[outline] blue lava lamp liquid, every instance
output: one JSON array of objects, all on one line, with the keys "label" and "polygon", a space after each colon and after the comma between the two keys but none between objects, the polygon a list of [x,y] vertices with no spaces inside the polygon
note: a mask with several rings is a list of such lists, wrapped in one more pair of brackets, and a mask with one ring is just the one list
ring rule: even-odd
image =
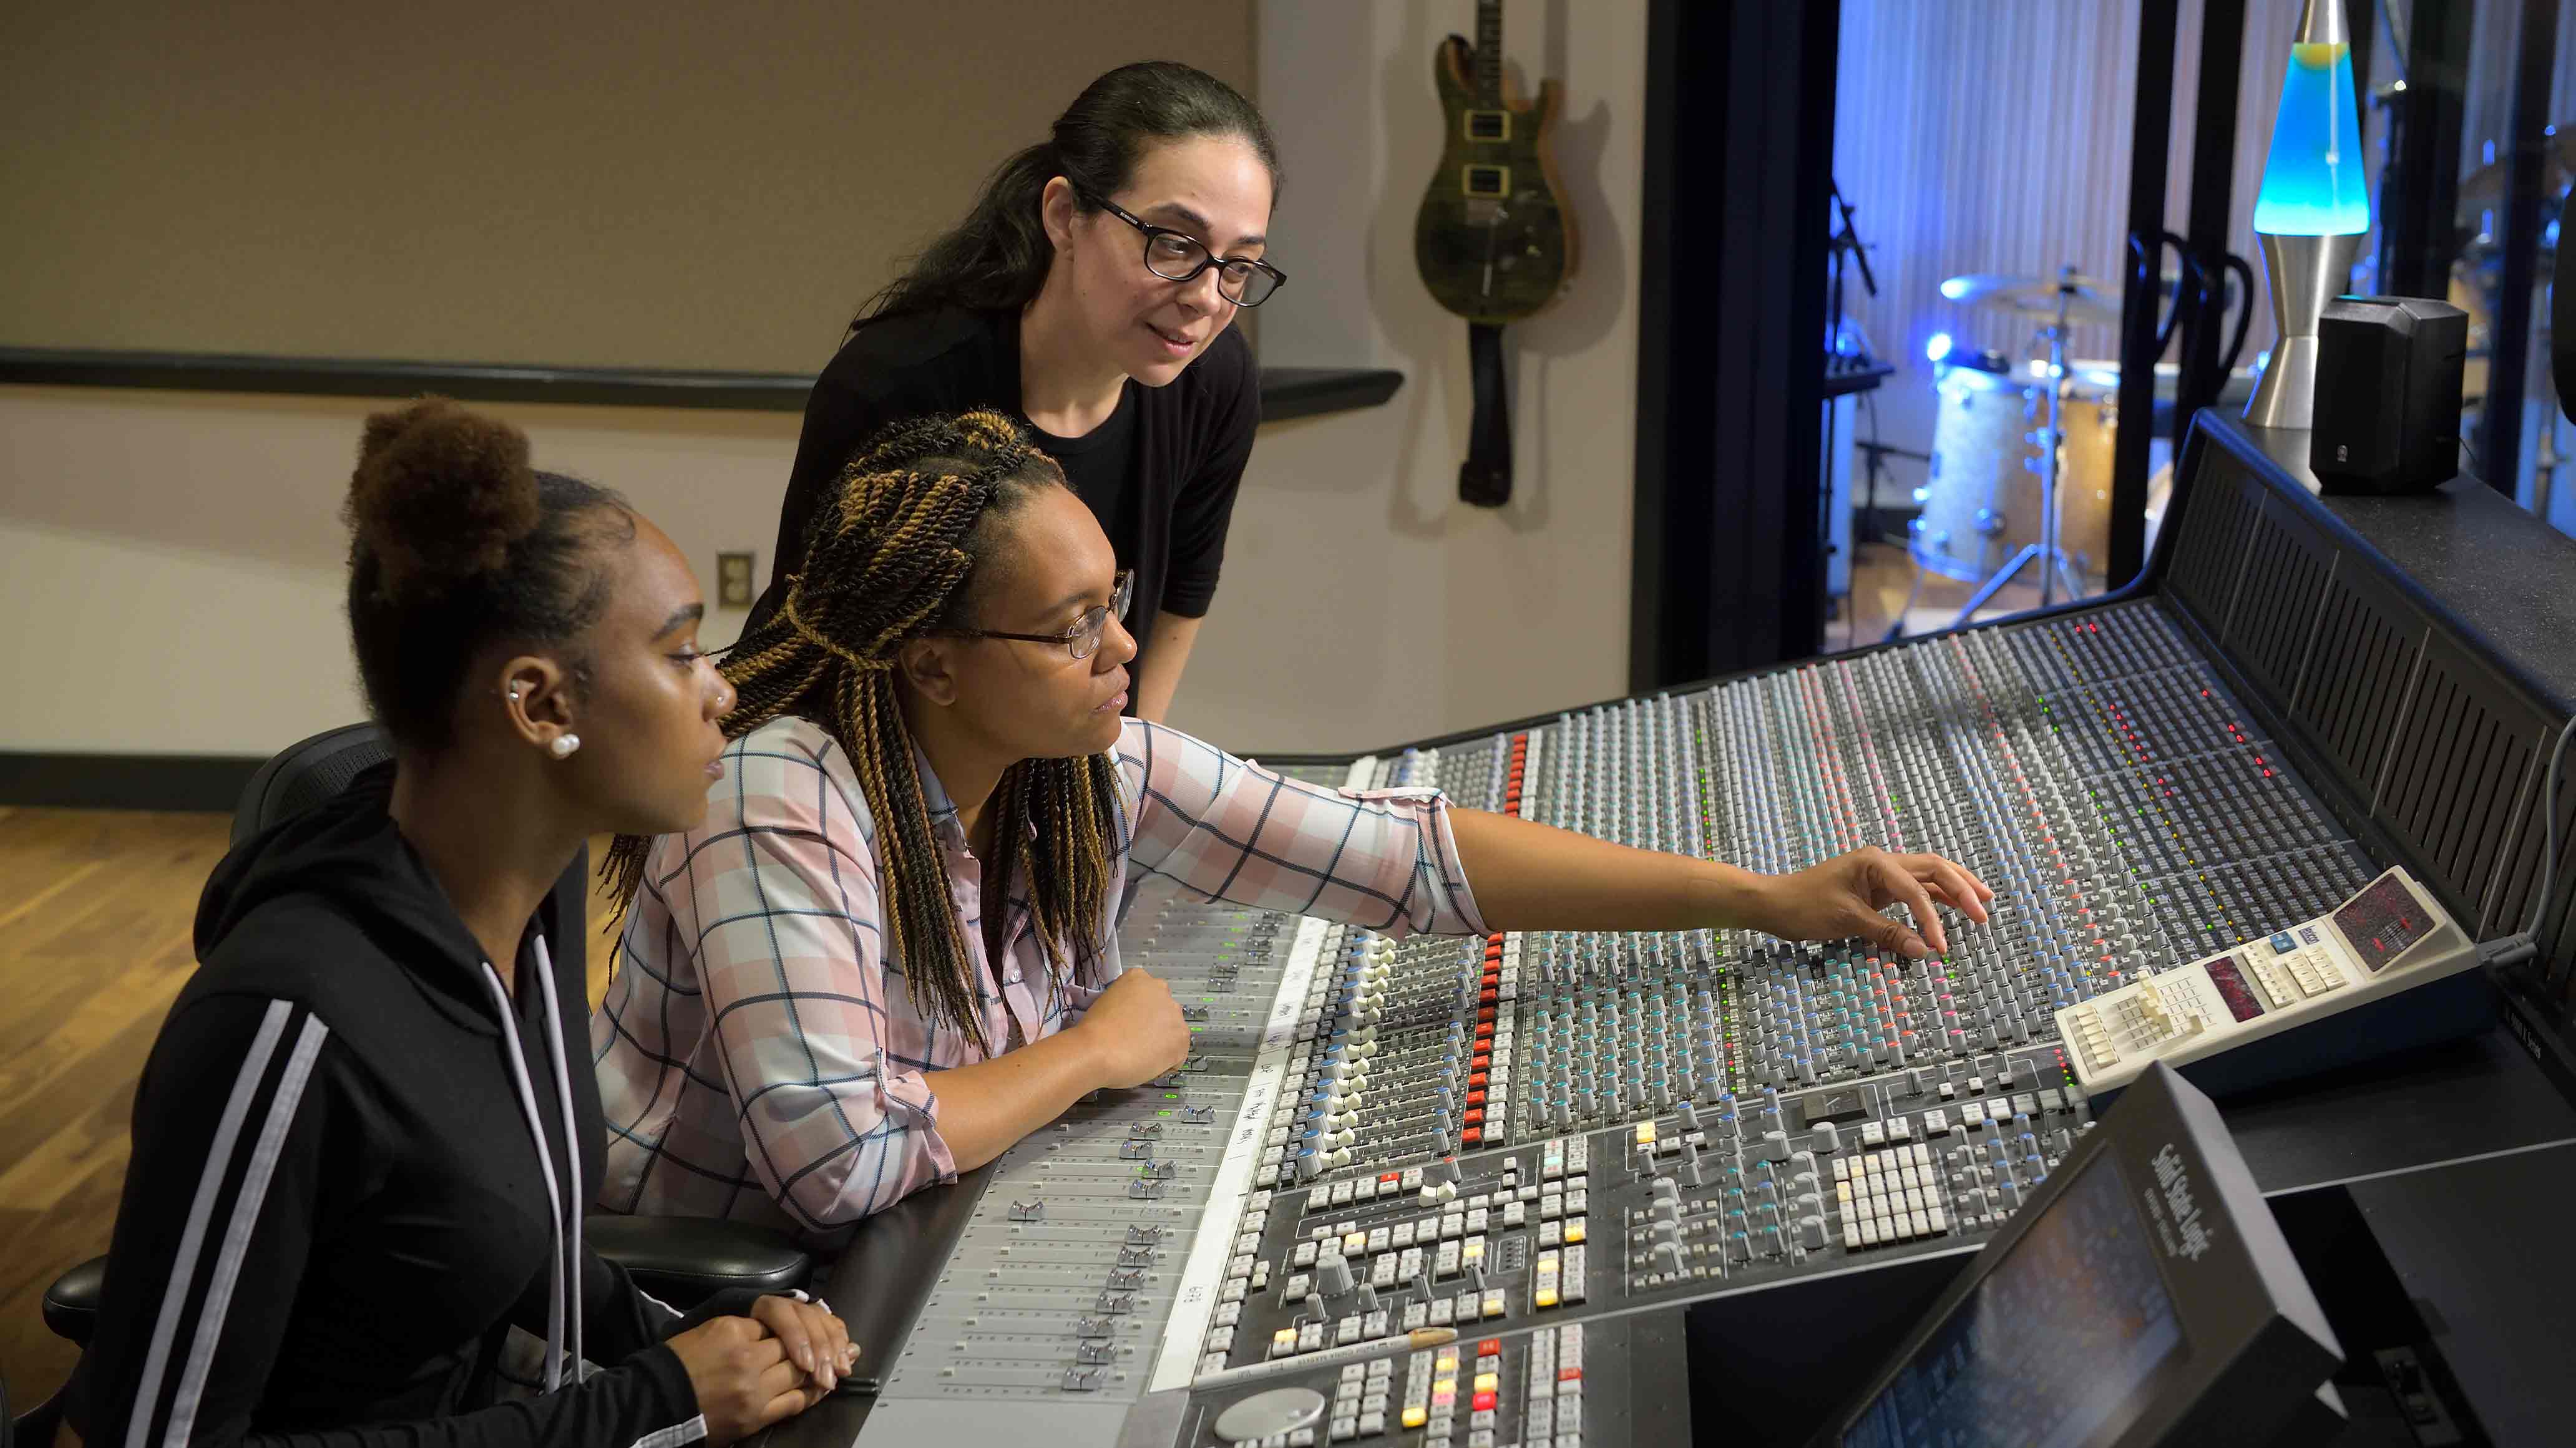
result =
[{"label": "blue lava lamp liquid", "polygon": [[2341,44],[2294,44],[2253,219],[2254,230],[2275,235],[2319,236],[2363,233],[2370,225],[2349,47]]}]

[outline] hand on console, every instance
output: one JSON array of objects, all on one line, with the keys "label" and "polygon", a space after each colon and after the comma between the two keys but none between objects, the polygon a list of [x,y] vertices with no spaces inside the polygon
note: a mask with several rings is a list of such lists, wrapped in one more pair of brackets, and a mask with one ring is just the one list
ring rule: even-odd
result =
[{"label": "hand on console", "polygon": [[[1891,854],[1875,847],[1864,847],[1794,874],[1761,878],[1744,924],[1788,940],[1866,939],[1909,960],[1947,951],[1948,942],[1934,905],[1937,900],[1979,923],[1988,919],[1984,904],[1994,891],[1960,865],[1933,854]],[[1914,920],[1914,929],[1879,912],[1887,904],[1903,903]]]},{"label": "hand on console", "polygon": [[1180,1007],[1166,983],[1142,969],[1130,967],[1114,978],[1072,1030],[1082,1033],[1103,1087],[1126,1088],[1143,1084],[1180,1066],[1189,1055],[1192,1040]]}]

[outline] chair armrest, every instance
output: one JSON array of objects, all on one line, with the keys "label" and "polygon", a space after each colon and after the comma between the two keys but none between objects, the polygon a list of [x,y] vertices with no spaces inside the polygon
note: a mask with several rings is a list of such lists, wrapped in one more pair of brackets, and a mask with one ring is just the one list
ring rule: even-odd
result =
[{"label": "chair armrest", "polygon": [[[600,1214],[586,1220],[585,1235],[602,1258],[620,1263],[644,1290],[685,1311],[716,1291],[739,1288],[780,1293],[803,1285],[812,1272],[812,1257],[777,1230],[716,1219]],[[58,1336],[85,1348],[95,1332],[107,1259],[101,1256],[64,1271],[44,1292],[41,1303],[42,1321]]]},{"label": "chair armrest", "polygon": [[765,1293],[784,1292],[803,1285],[813,1270],[812,1256],[779,1231],[756,1225],[710,1218],[639,1216],[599,1213],[585,1219],[585,1239],[601,1258],[622,1265],[641,1289],[685,1312],[718,1291],[743,1288]]},{"label": "chair armrest", "polygon": [[107,1258],[99,1257],[82,1263],[62,1273],[44,1292],[40,1311],[46,1326],[58,1336],[85,1348],[94,1333],[99,1312]]}]

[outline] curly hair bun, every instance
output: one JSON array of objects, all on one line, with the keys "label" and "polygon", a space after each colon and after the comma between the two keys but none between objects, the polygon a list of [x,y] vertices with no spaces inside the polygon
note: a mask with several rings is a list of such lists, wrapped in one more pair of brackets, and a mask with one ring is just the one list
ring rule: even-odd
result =
[{"label": "curly hair bun", "polygon": [[511,545],[537,530],[543,514],[527,436],[509,424],[469,411],[450,399],[432,397],[367,420],[345,512],[359,548],[377,560],[382,590],[391,595],[437,589],[505,565]]}]

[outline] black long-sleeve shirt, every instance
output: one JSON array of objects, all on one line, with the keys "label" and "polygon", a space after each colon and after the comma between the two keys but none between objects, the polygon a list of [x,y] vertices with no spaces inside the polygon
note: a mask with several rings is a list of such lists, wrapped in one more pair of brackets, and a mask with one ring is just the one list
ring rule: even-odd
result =
[{"label": "black long-sleeve shirt", "polygon": [[[132,1153],[109,1257],[99,1327],[74,1383],[71,1423],[94,1448],[328,1444],[356,1448],[685,1445],[705,1435],[690,1382],[663,1338],[688,1322],[636,1290],[621,1269],[569,1244],[574,1226],[599,1186],[603,1124],[588,1053],[581,922],[555,921],[552,901],[531,924],[507,993],[434,879],[385,813],[393,769],[384,765],[337,797],[237,847],[211,878],[197,920],[199,971],[180,994],[149,1056],[134,1105]],[[572,1350],[577,1305],[581,1353],[606,1369],[558,1392],[507,1402],[498,1366],[512,1326]]]},{"label": "black long-sleeve shirt", "polygon": [[[1038,446],[1057,460],[1110,539],[1120,567],[1136,573],[1135,606],[1127,623],[1142,656],[1149,650],[1156,610],[1186,617],[1204,617],[1215,594],[1231,514],[1259,420],[1259,372],[1240,330],[1228,326],[1172,383],[1156,389],[1129,380],[1111,417],[1085,437],[1065,440],[1032,427]],[[1020,387],[1019,319],[1015,313],[950,308],[874,319],[855,330],[820,376],[807,404],[799,448],[782,508],[771,582],[750,616],[757,625],[783,602],[786,578],[802,568],[807,525],[855,450],[886,424],[929,415],[995,407],[1025,422]]]}]

